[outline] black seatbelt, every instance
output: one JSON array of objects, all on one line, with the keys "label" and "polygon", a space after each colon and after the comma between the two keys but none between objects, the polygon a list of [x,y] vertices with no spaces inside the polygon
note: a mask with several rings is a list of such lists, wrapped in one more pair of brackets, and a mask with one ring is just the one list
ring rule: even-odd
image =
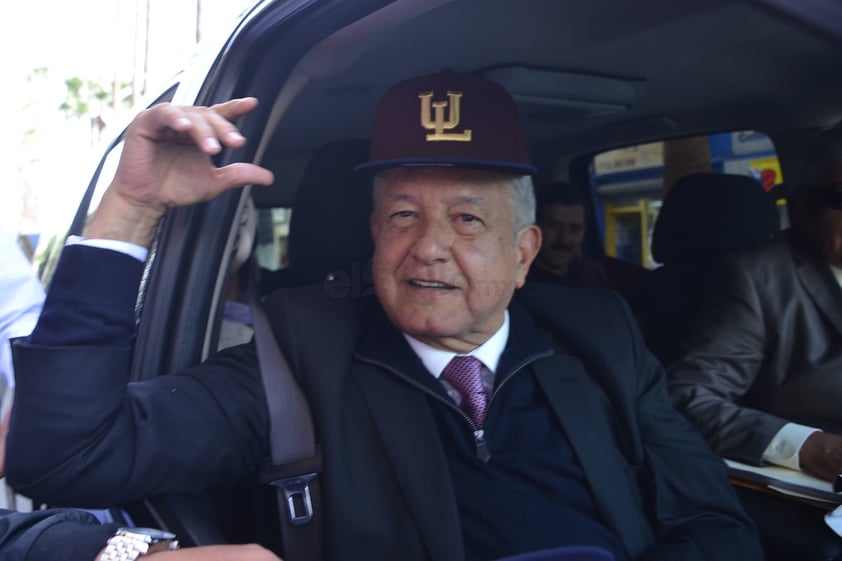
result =
[{"label": "black seatbelt", "polygon": [[276,488],[283,547],[284,561],[324,561],[324,551],[320,489],[321,455],[316,440],[309,405],[282,352],[278,345],[268,319],[260,303],[256,282],[255,266],[250,271],[250,292],[254,337],[269,412],[271,463],[261,470],[261,480]]}]

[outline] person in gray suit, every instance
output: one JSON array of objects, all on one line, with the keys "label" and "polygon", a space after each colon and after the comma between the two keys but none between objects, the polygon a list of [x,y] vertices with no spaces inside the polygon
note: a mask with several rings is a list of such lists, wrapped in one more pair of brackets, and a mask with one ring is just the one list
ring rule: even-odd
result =
[{"label": "person in gray suit", "polygon": [[696,424],[715,451],[725,457],[756,465],[769,463],[809,472],[829,481],[842,471],[842,276],[842,125],[819,134],[808,149],[803,177],[792,200],[792,227],[761,247],[742,251],[726,257],[719,285],[713,289],[711,302],[684,343],[679,358],[667,366],[669,390],[673,404]]}]

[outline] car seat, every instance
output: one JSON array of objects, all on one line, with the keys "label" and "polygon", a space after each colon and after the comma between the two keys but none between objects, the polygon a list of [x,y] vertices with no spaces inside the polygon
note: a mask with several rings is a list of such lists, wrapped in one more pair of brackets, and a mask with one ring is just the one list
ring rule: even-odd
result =
[{"label": "car seat", "polygon": [[353,171],[356,165],[367,160],[369,151],[369,141],[353,139],[333,142],[317,150],[308,164],[294,198],[288,236],[288,266],[276,272],[261,271],[260,292],[265,295],[276,288],[307,285],[324,281],[328,275],[347,275],[349,286],[361,288],[370,282],[368,269],[373,250],[369,229],[369,218],[372,207],[372,181],[370,175]]},{"label": "car seat", "polygon": [[665,197],[653,230],[651,248],[654,259],[663,265],[653,271],[644,290],[642,311],[644,332],[649,349],[666,365],[676,357],[682,342],[702,307],[718,262],[725,253],[755,246],[772,238],[779,230],[778,216],[774,201],[757,181],[746,176],[709,173],[695,173],[680,178]]},{"label": "car seat", "polygon": [[[368,140],[344,140],[328,144],[317,150],[306,167],[294,197],[288,237],[288,266],[278,271],[260,269],[258,279],[258,294],[265,295],[278,288],[302,286],[323,281],[330,274],[349,275],[349,283],[360,282],[356,286],[365,286],[368,265],[373,251],[368,222],[372,206],[372,184],[370,175],[354,172],[354,167],[368,158]],[[217,521],[218,535],[201,534],[189,543],[239,543],[256,542],[276,552],[281,551],[281,538],[276,498],[274,489],[259,482],[257,475],[231,486],[213,490],[201,499],[207,501],[205,508]],[[188,520],[189,524],[178,527],[179,532],[189,536],[191,531],[210,532],[207,522]],[[257,262],[251,261],[246,269],[252,275]],[[174,519],[177,523],[185,515],[180,512]],[[197,509],[181,509],[190,514]],[[249,287],[249,281],[242,280],[244,287]],[[265,198],[260,202],[265,209]]]}]

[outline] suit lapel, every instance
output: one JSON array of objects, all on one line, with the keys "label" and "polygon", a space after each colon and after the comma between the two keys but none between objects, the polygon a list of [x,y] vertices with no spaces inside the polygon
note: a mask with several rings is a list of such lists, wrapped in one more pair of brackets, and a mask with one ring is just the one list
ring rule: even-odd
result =
[{"label": "suit lapel", "polygon": [[432,559],[438,561],[451,561],[463,555],[461,527],[445,456],[424,390],[443,393],[442,389],[428,373],[400,334],[388,325],[384,317],[375,317],[364,332],[356,357],[359,361],[352,367],[352,373],[367,403],[408,505]]},{"label": "suit lapel", "polygon": [[652,543],[652,531],[645,523],[645,518],[633,496],[627,470],[628,460],[621,455],[615,442],[617,430],[609,423],[605,413],[605,399],[594,383],[589,380],[582,363],[572,355],[558,353],[547,359],[536,361],[533,365],[536,375],[579,460],[601,514],[607,526],[615,530],[631,557],[636,557],[645,550],[647,543]]},{"label": "suit lapel", "polygon": [[842,334],[842,291],[828,266],[824,264],[823,258],[804,246],[802,241],[794,239],[790,241],[795,261],[795,268],[800,281],[806,292],[815,303],[817,308],[830,322]]},{"label": "suit lapel", "polygon": [[[368,405],[419,531],[434,561],[450,561],[461,557],[463,550],[460,522],[446,460],[425,391],[446,396],[441,387],[426,371],[401,334],[391,326],[379,308],[371,312],[356,354],[358,361],[351,371]],[[628,463],[615,444],[617,429],[608,422],[604,396],[588,376],[581,361],[572,355],[559,352],[531,363],[535,373],[574,449],[606,525],[614,530],[632,557],[638,556],[653,539],[652,531],[633,496],[626,467]],[[521,321],[522,311],[515,305],[510,307],[513,323],[512,336],[532,350],[547,348],[538,341],[537,332]],[[510,359],[504,354],[500,367]]]}]

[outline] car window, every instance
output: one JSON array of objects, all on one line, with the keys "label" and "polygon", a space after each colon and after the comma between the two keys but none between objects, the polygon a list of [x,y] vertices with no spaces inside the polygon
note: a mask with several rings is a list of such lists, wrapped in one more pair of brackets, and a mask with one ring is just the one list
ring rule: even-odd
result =
[{"label": "car window", "polygon": [[694,172],[710,172],[743,175],[756,179],[777,203],[782,225],[786,225],[786,187],[774,145],[768,135],[757,131],[745,130],[634,145],[599,153],[592,160],[590,166],[590,181],[595,195],[596,215],[606,255],[651,268],[658,266],[650,251],[652,233],[665,192],[680,176]]},{"label": "car window", "polygon": [[[45,286],[49,286],[53,271],[63,248],[66,237],[70,235],[82,235],[85,227],[98,206],[103,195],[113,177],[122,152],[123,144],[123,132],[108,146],[90,180],[87,188],[77,208],[74,215],[68,215],[68,228],[64,235],[55,235],[44,245],[42,250],[35,257],[39,277]],[[173,84],[152,101],[148,106],[172,100],[179,84]]]},{"label": "car window", "polygon": [[255,255],[260,268],[269,271],[278,271],[284,269],[288,264],[288,247],[289,227],[292,214],[292,209],[280,207],[282,208],[265,208],[257,211],[257,227]]}]

